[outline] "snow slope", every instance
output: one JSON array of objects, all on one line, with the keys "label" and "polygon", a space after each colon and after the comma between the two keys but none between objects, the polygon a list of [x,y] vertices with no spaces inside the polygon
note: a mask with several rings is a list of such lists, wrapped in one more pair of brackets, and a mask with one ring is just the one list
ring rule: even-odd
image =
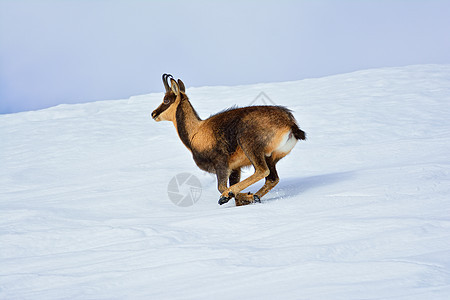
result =
[{"label": "snow slope", "polygon": [[[291,154],[278,164],[281,180],[278,186],[265,197],[262,204],[235,207],[233,201],[219,207],[215,178],[199,170],[179,139],[171,123],[151,121],[150,113],[161,102],[162,93],[132,97],[128,100],[106,101],[76,105],[62,105],[45,110],[0,116],[0,299],[348,299],[450,299],[450,65],[420,65],[404,67],[368,70],[322,78],[290,82],[231,87],[187,88],[191,101],[202,118],[235,104],[245,107],[262,91],[276,103],[290,107],[309,139],[299,142]],[[182,172],[194,174],[203,186],[200,200],[191,207],[179,207],[170,202],[167,190],[170,179]]]}]

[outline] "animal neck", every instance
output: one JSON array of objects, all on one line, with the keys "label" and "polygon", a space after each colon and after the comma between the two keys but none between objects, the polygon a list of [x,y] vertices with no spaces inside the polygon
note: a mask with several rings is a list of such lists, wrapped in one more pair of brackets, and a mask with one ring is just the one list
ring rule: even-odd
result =
[{"label": "animal neck", "polygon": [[192,138],[198,130],[199,126],[202,121],[186,96],[184,96],[177,107],[176,112],[175,120],[173,121],[179,136],[184,145],[189,149],[192,150],[191,143]]}]

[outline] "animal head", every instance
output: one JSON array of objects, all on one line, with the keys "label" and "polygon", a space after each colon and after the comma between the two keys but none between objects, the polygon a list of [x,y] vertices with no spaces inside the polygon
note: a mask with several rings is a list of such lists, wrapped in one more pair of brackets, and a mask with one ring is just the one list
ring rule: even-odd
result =
[{"label": "animal head", "polygon": [[[185,87],[183,82],[178,78],[178,82],[174,80],[172,75],[168,74],[163,74],[162,79],[166,92],[164,96],[163,101],[152,113],[151,115],[154,120],[158,122],[161,121],[174,121],[175,117],[176,109],[182,98],[185,93]],[[168,79],[170,78],[171,84],[169,88]]]}]

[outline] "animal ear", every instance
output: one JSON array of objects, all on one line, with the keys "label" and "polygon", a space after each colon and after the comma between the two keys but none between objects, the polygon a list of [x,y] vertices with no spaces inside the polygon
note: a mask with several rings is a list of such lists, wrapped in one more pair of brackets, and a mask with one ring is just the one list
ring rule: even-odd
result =
[{"label": "animal ear", "polygon": [[173,92],[177,95],[181,94],[180,93],[180,89],[176,81],[172,78],[171,79],[171,88]]},{"label": "animal ear", "polygon": [[182,83],[181,79],[178,79],[178,85],[181,91],[181,92],[185,93],[185,86],[183,82]]}]

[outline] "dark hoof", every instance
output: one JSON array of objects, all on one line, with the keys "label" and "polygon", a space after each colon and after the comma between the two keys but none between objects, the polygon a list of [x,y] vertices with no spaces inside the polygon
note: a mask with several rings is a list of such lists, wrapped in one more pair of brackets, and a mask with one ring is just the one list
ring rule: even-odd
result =
[{"label": "dark hoof", "polygon": [[227,203],[231,198],[223,196],[219,199],[218,204],[221,205]]},{"label": "dark hoof", "polygon": [[233,194],[235,193],[229,192],[229,197],[224,196],[220,197],[219,201],[218,202],[219,205],[225,204],[226,203],[232,198],[236,195]]},{"label": "dark hoof", "polygon": [[261,200],[259,196],[255,194],[254,193],[253,198],[254,203],[261,203]]}]

